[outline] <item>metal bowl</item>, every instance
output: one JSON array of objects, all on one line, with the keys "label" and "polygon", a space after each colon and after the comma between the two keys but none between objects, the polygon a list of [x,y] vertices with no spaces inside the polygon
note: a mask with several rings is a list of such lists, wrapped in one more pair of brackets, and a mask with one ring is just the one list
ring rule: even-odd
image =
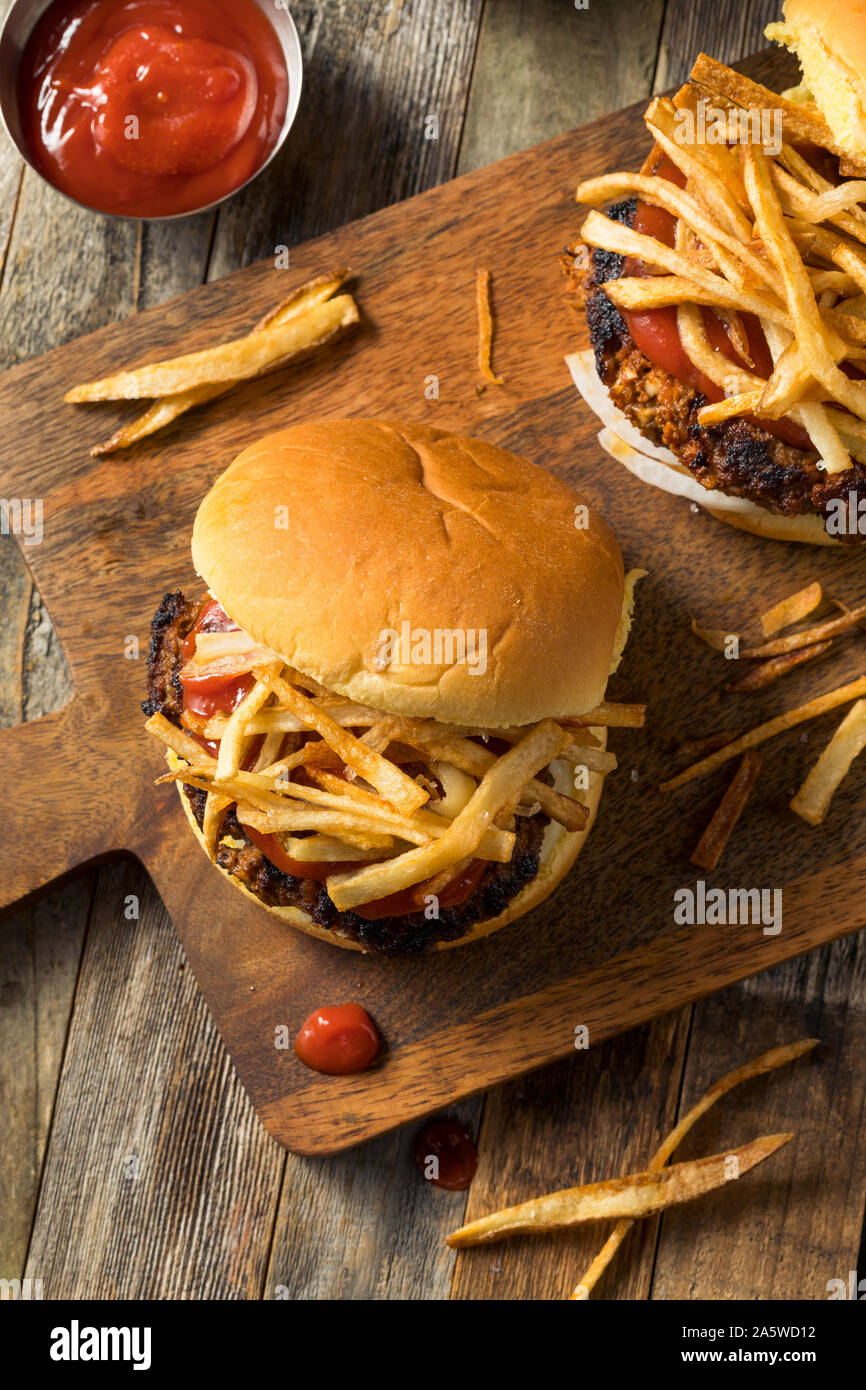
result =
[{"label": "metal bowl", "polygon": [[[0,29],[0,117],[7,133],[24,160],[36,174],[59,194],[79,206],[103,216],[135,221],[142,219],[91,208],[57,189],[34,165],[27,151],[22,135],[17,95],[17,75],[20,56],[33,29],[53,0],[14,0]],[[238,194],[258,177],[283,147],[296,116],[301,96],[303,61],[300,43],[295,25],[287,7],[274,5],[273,0],[254,0],[255,4],[269,19],[280,43],[286,64],[288,79],[288,101],[282,128],[273,149],[261,165],[245,182],[222,197],[199,207],[182,212],[154,217],[146,220],[165,221],[192,216],[217,206]]]}]

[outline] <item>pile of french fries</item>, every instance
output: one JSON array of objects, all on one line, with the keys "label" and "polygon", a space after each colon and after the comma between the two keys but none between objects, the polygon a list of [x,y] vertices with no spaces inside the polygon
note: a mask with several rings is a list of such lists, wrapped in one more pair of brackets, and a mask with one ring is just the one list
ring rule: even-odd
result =
[{"label": "pile of french fries", "polygon": [[749,1080],[777,1069],[812,1050],[819,1040],[807,1038],[792,1044],[776,1047],[722,1077],[687,1112],[657,1150],[645,1171],[620,1178],[559,1191],[477,1219],[449,1235],[446,1243],[455,1248],[488,1243],[521,1233],[541,1233],[614,1218],[617,1226],[570,1295],[571,1300],[587,1300],[636,1219],[644,1218],[698,1197],[739,1178],[765,1160],[794,1137],[789,1133],[765,1136],[719,1154],[667,1167],[672,1154],[695,1123],[727,1092]]},{"label": "pile of french fries", "polygon": [[[697,419],[704,426],[745,414],[771,421],[789,417],[807,432],[829,476],[851,469],[853,459],[866,462],[866,381],[849,377],[843,368],[850,365],[862,374],[866,360],[866,181],[861,176],[833,186],[796,147],[808,143],[839,154],[828,127],[817,111],[786,99],[701,54],[687,83],[673,99],[655,97],[644,116],[656,148],[641,173],[616,173],[587,180],[578,187],[576,199],[595,208],[630,194],[669,211],[678,221],[674,248],[594,211],[587,218],[580,234],[587,245],[639,259],[648,273],[607,281],[602,288],[615,305],[629,311],[676,305],[681,342],[693,364],[724,391],[724,400],[701,407]],[[774,158],[758,144],[681,143],[679,119],[685,111],[696,115],[701,100],[726,108],[780,111],[783,136],[780,153]],[[756,373],[741,313],[758,316],[775,366],[768,380]],[[711,306],[722,318],[743,366],[730,362],[711,347],[698,306]],[[685,180],[684,189],[648,173],[659,150],[677,166]]]},{"label": "pile of french fries", "polygon": [[[145,727],[173,751],[179,763],[164,778],[207,792],[202,832],[209,854],[215,859],[225,813],[234,804],[238,822],[259,832],[279,834],[285,850],[294,860],[357,864],[350,870],[327,877],[327,890],[341,912],[419,886],[417,909],[423,908],[426,895],[438,893],[475,859],[509,863],[515,844],[515,817],[542,812],[572,832],[584,830],[590,813],[579,791],[567,796],[537,776],[557,759],[603,776],[616,767],[616,759],[593,730],[612,726],[641,727],[645,707],[608,703],[567,720],[545,720],[527,727],[484,729],[389,715],[329,691],[314,680],[290,668],[277,655],[238,631],[198,634],[190,665],[196,674],[253,675],[253,685],[232,713],[206,718],[184,712],[182,729],[156,713]],[[507,747],[499,753],[486,746],[491,736]],[[201,739],[219,744],[216,757],[203,748]],[[403,767],[421,763],[424,770],[411,776]]]},{"label": "pile of french fries", "polygon": [[[866,677],[859,677],[739,734],[718,734],[682,745],[680,751],[698,759],[661,785],[661,791],[673,790],[719,768],[731,759],[743,757],[736,773],[690,860],[697,866],[709,870],[715,869],[760,771],[761,759],[756,749],[770,739],[844,704],[852,705],[789,805],[807,823],[817,827],[827,814],[832,797],[866,743]],[[731,630],[706,628],[693,621],[691,630],[716,651],[724,652],[732,640],[737,643],[739,658],[755,663],[749,671],[726,686],[727,691],[742,694],[765,689],[806,662],[827,654],[837,639],[851,633],[866,622],[866,602],[850,607],[833,600],[839,615],[808,625],[802,625],[826,600],[820,583],[814,582],[782,599],[759,618],[760,638],[740,646],[741,634]]]},{"label": "pile of french fries", "polygon": [[155,398],[141,416],[119,427],[109,439],[90,450],[93,457],[121,450],[157,432],[191,409],[226,393],[239,383],[274,371],[321,345],[359,321],[358,307],[350,294],[334,296],[349,274],[344,267],[307,281],[260,320],[248,335],[227,343],[73,387],[64,397],[65,402],[75,403]]}]

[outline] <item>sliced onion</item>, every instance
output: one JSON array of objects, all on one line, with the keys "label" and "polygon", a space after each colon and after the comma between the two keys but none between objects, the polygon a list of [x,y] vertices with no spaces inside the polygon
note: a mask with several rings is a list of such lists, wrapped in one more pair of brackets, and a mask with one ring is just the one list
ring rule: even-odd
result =
[{"label": "sliced onion", "polygon": [[476,781],[468,774],[448,762],[436,761],[431,764],[434,772],[442,784],[444,795],[438,802],[432,804],[432,809],[449,819],[454,819],[468,802],[476,789]]},{"label": "sliced onion", "polygon": [[679,466],[676,457],[669,449],[655,445],[645,438],[628,420],[624,414],[611,400],[596,371],[593,351],[588,349],[567,356],[565,360],[578,390],[589,407],[602,423],[617,434],[619,438],[644,455],[670,465]]},{"label": "sliced onion", "polygon": [[[811,518],[791,518],[772,514],[747,500],[704,488],[688,473],[679,466],[671,467],[643,454],[620,438],[611,430],[606,428],[599,433],[598,440],[603,448],[642,481],[674,495],[683,496],[714,513],[721,512],[735,513],[753,518],[758,523],[766,523],[770,515],[776,533],[790,533],[789,539],[793,541],[809,540],[813,544],[836,546],[840,543],[828,534],[817,515]],[[814,523],[813,534],[804,537],[802,525],[804,520]]]},{"label": "sliced onion", "polygon": [[228,679],[249,673],[256,667],[274,662],[274,654],[267,649],[260,647],[256,647],[242,654],[224,656],[206,663],[200,663],[192,659],[183,666],[180,672],[180,680],[218,677],[222,679]]},{"label": "sliced onion", "polygon": [[[744,498],[732,497],[720,491],[705,489],[668,449],[656,446],[642,436],[610,398],[595,369],[594,353],[590,349],[569,355],[565,359],[577,388],[589,407],[605,426],[597,438],[603,449],[642,481],[671,494],[684,497],[710,511],[736,513],[765,523],[770,513]],[[773,525],[778,530],[792,530],[791,540],[803,539],[798,533],[803,520],[773,516]],[[815,544],[838,544],[824,529],[817,517],[819,532],[812,539]]]},{"label": "sliced onion", "polygon": [[247,634],[238,628],[227,631],[201,631],[196,634],[195,651],[193,659],[197,664],[208,664],[220,658],[247,653],[259,645]]},{"label": "sliced onion", "polygon": [[646,454],[623,439],[610,428],[606,428],[597,435],[599,442],[606,452],[623,464],[635,476],[647,483],[674,495],[685,497],[703,506],[718,510],[761,514],[761,509],[746,499],[731,497],[717,490],[707,490],[685,470],[679,465],[672,466]]}]

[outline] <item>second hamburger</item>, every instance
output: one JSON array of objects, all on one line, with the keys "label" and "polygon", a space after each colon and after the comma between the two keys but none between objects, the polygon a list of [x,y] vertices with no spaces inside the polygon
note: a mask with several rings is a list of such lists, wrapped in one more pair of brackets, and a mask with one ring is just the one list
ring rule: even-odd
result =
[{"label": "second hamburger", "polygon": [[674,100],[655,97],[644,117],[654,145],[639,174],[624,172],[586,179],[577,198],[600,211],[592,211],[563,261],[574,292],[584,305],[593,350],[568,359],[576,384],[605,427],[599,438],[606,449],[646,483],[698,503],[724,521],[762,536],[824,545],[859,544],[866,534],[866,89],[858,59],[866,50],[866,6],[856,0],[825,7],[810,0],[787,0],[784,22],[766,31],[800,53],[806,83],[779,95],[702,54]]}]

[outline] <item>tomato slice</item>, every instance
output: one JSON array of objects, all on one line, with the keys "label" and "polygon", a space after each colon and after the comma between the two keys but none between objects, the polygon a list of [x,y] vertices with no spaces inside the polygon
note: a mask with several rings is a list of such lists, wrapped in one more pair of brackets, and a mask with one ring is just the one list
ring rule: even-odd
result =
[{"label": "tomato slice", "polygon": [[247,836],[277,868],[294,877],[323,883],[329,875],[359,867],[365,861],[312,861],[298,860],[286,853],[277,835],[258,831],[246,825],[242,828]]},{"label": "tomato slice", "polygon": [[[277,835],[261,832],[245,825],[243,833],[256,845],[275,867],[296,878],[323,882],[333,874],[350,870],[372,861],[334,861],[326,862],[298,860],[286,853]],[[408,915],[423,909],[423,896],[424,884],[420,884],[357,907],[352,910],[366,920],[379,920],[386,917]],[[440,908],[456,906],[466,900],[476,887],[486,867],[486,861],[476,859],[438,895]]]},{"label": "tomato slice", "polygon": [[[384,917],[409,915],[424,909],[425,884],[422,883],[363,905],[356,906],[352,911],[367,920],[378,920]],[[486,867],[486,860],[474,860],[463,873],[453,878],[438,895],[439,908],[460,906],[467,899],[477,886]]]},{"label": "tomato slice", "polygon": [[[682,346],[677,325],[677,311],[674,305],[656,309],[622,312],[632,338],[644,356],[673,378],[700,392],[712,403],[724,398],[723,390],[696,368]],[[638,201],[632,228],[673,248],[675,243],[676,217],[665,209]],[[744,311],[740,316],[745,329],[755,372],[766,379],[772,374],[773,360],[758,318]],[[701,306],[704,327],[711,347],[731,362],[748,369],[735,350],[724,325],[710,307]],[[789,420],[774,421],[745,416],[769,433],[796,447],[809,450],[813,447],[806,431]],[[661,156],[653,170],[653,175],[664,178],[682,188],[685,184],[685,177],[667,156]],[[647,274],[647,266],[637,258],[627,257],[623,267],[623,274],[627,276]]]}]

